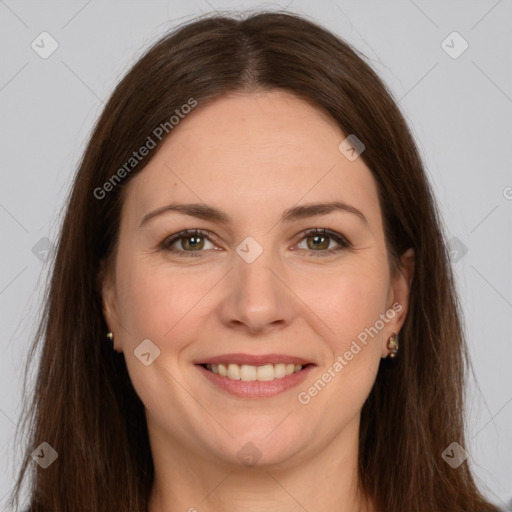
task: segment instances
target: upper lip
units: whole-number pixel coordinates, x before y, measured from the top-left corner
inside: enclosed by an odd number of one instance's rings
[[[250,365],[255,366],[261,366],[265,364],[293,363],[304,366],[308,364],[315,364],[310,361],[299,357],[285,354],[268,354],[254,355],[239,353],[235,353],[233,354],[226,354],[207,358],[196,361],[195,364],[225,364],[233,363]]]

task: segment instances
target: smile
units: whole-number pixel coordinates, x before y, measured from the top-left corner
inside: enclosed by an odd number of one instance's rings
[[[302,384],[317,365],[304,362],[304,364],[288,363],[262,364],[254,365],[234,363],[219,363],[221,362],[194,364],[205,378],[205,382],[212,385],[212,388],[236,397],[245,399],[268,398],[275,396]]]
[[[299,364],[287,363],[272,364],[268,363],[260,366],[255,366],[246,364],[228,363],[223,364],[206,364],[202,366],[208,370],[223,377],[234,380],[241,380],[247,382],[257,381],[264,382],[271,381],[275,379],[280,379],[298,372],[302,370],[303,366]]]

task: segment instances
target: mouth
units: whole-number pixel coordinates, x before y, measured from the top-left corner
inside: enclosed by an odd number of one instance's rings
[[[310,363],[305,365],[290,363],[281,363],[273,364],[269,363],[257,366],[253,365],[233,363],[205,364],[200,365],[208,371],[221,377],[233,380],[240,380],[246,382],[252,382],[256,381],[263,382],[268,382],[277,379],[282,379],[286,377],[300,372],[305,368],[313,365]]]
[[[206,361],[199,361],[194,364],[206,379],[216,389],[239,398],[268,398],[284,392],[302,383],[317,365],[304,359],[283,355],[264,355],[256,356],[240,354],[233,354],[212,358]]]

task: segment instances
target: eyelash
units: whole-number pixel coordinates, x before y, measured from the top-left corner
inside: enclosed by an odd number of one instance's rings
[[[317,251],[305,249],[299,249],[307,252],[314,257],[323,257],[334,254],[351,247],[351,245],[345,237],[335,232],[325,229],[312,228],[301,233],[302,236],[297,243],[310,236],[318,236],[330,238],[339,244],[340,248]],[[177,233],[166,238],[160,243],[158,249],[175,253],[182,257],[200,257],[200,253],[205,251],[184,251],[180,249],[175,249],[171,247],[175,242],[183,238],[198,236],[204,237],[211,242],[210,236],[212,236],[208,230],[195,229],[193,230],[184,230]]]

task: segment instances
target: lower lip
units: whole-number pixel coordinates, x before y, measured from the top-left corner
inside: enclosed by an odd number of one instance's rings
[[[245,398],[265,398],[277,395],[302,383],[313,369],[315,365],[310,364],[298,372],[278,379],[276,378],[270,381],[250,381],[234,380],[227,377],[223,377],[208,370],[200,365],[195,365],[209,381],[223,390],[235,396]]]

